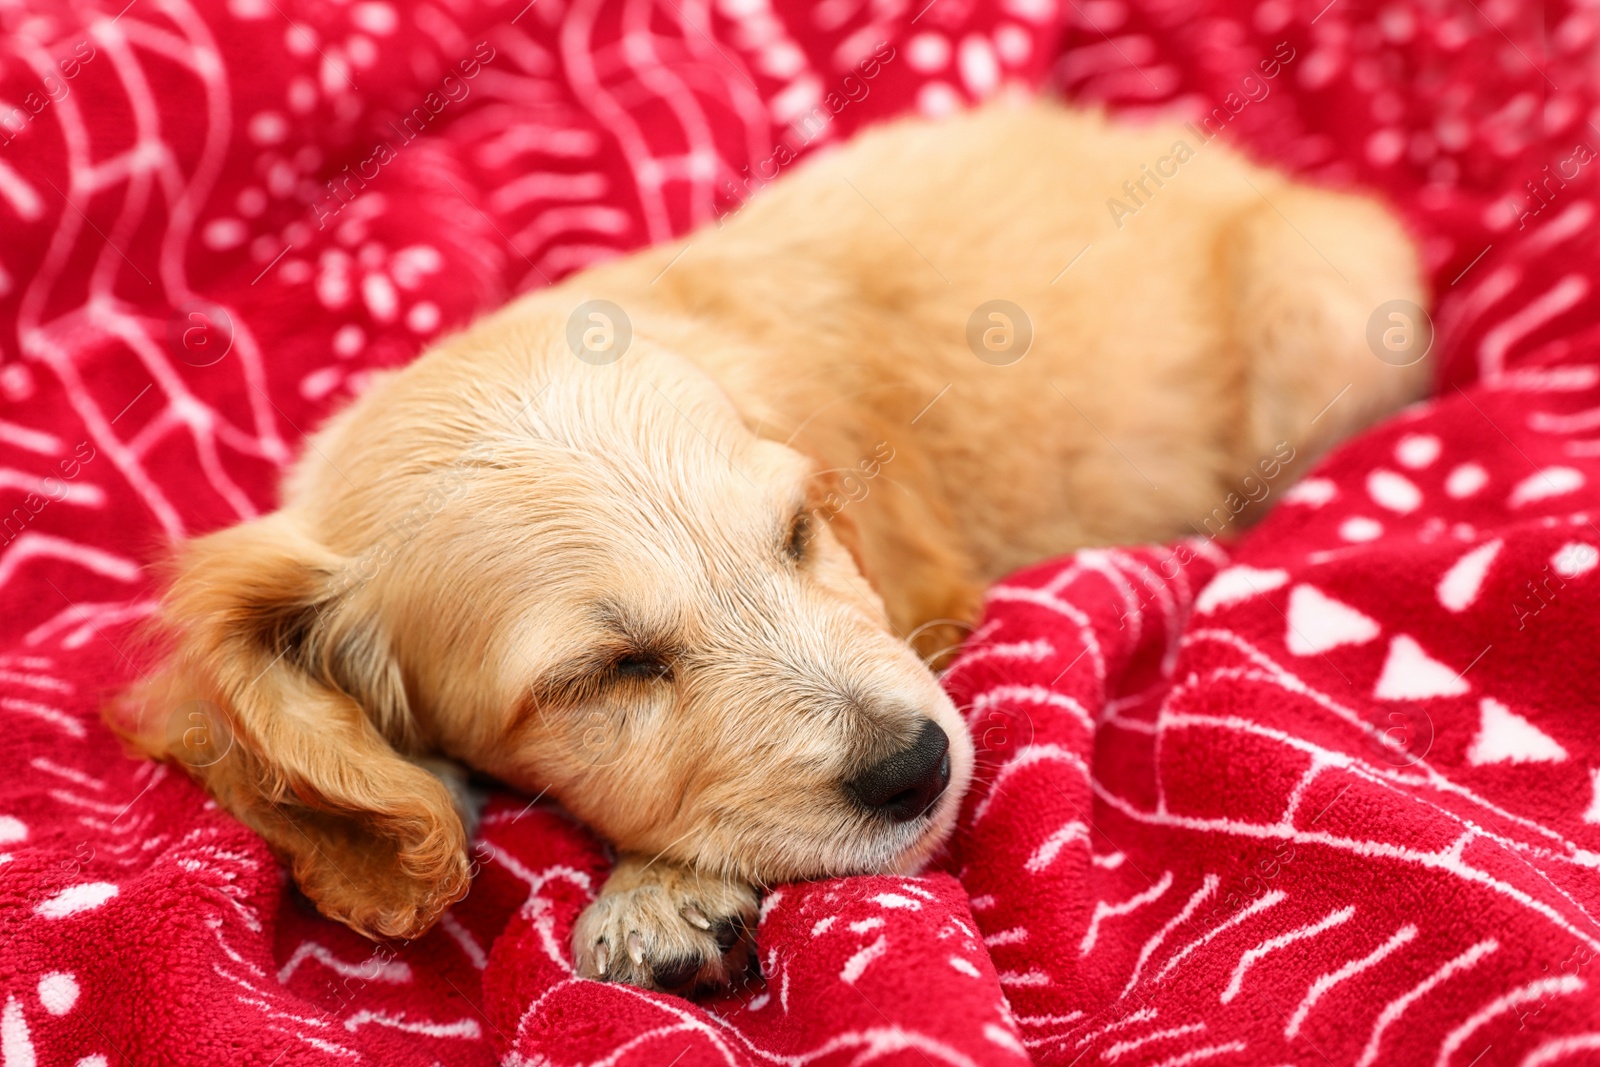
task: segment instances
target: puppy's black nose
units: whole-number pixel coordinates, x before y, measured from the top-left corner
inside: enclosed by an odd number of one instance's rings
[[[950,777],[949,742],[946,732],[933,720],[924,720],[914,741],[907,747],[872,766],[845,784],[863,804],[895,822],[906,822],[925,814],[945,789]]]

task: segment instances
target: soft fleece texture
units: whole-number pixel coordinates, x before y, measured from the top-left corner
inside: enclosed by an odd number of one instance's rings
[[[1600,546],[1600,324],[1592,165],[1597,21],[1593,7],[1391,0],[1199,0],[822,3],[466,0],[401,9],[383,1],[183,0],[65,4],[35,0],[1,6],[0,100],[39,111],[0,148],[0,375],[3,508],[30,512],[0,551],[0,715],[7,743],[0,795],[0,1064],[478,1064],[828,1067],[849,1064],[1536,1064],[1600,1062],[1600,727],[1594,698]],[[258,841],[177,772],[124,758],[95,711],[137,668],[128,636],[153,591],[139,568],[165,541],[262,511],[299,435],[378,367],[406,361],[432,336],[521,289],[704,221],[742,168],[765,164],[784,125],[827,92],[847,101],[818,143],[913,106],[935,111],[1012,84],[1137,109],[1224,110],[1231,141],[1314,177],[1381,188],[1414,224],[1438,293],[1440,396],[1344,448],[1292,491],[1242,542],[1087,553],[1020,574],[993,590],[986,619],[946,684],[971,715],[984,760],[944,873],[787,886],[767,898],[758,935],[767,982],[704,1005],[573,979],[564,940],[605,870],[601,846],[551,807],[504,794],[489,802],[474,891],[424,940],[378,949],[313,913]],[[348,166],[375,177],[330,220],[325,184]],[[846,94],[843,75],[881,40],[895,55]],[[404,144],[389,121],[428,107],[426,134]]]

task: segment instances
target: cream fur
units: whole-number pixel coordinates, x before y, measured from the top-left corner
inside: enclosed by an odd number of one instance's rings
[[[784,879],[917,866],[950,830],[974,753],[960,717],[918,655],[950,646],[975,619],[984,585],[1018,566],[1075,548],[1237,529],[1230,501],[1263,460],[1292,453],[1281,488],[1329,446],[1423,392],[1426,364],[1396,369],[1367,350],[1366,318],[1387,299],[1426,300],[1412,249],[1398,225],[1372,200],[1314,189],[1248,163],[1218,143],[1203,146],[1119,228],[1105,201],[1190,134],[1175,126],[1123,128],[1094,115],[1037,105],[988,108],[936,124],[913,120],[881,127],[797,168],[725,222],[523,297],[383,380],[318,432],[285,484],[281,511],[184,547],[161,624],[175,645],[164,670],[131,701],[147,751],[183,758],[162,732],[170,710],[196,697],[216,703],[234,726],[235,751],[195,774],[290,861],[299,886],[327,913],[372,936],[417,936],[468,887],[467,833],[447,787],[424,763],[443,755],[535,795],[545,790],[623,851],[623,866],[577,928],[580,972],[659,987],[727,981],[731,970],[710,930],[751,923],[758,887]],[[928,818],[889,826],[853,807],[839,783],[905,744],[925,715],[951,735],[953,782]],[[977,359],[966,338],[973,309],[997,297],[1025,308],[1035,339],[1022,360],[1000,367]],[[567,320],[582,300],[620,304],[632,322],[632,346],[609,366],[580,361],[567,346]]]

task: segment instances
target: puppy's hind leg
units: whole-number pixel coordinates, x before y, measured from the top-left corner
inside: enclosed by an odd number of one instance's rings
[[[744,976],[749,961],[759,899],[753,887],[690,868],[634,854],[624,854],[594,902],[580,915],[572,938],[578,972],[582,977],[621,982],[645,988],[683,994],[730,985]]]
[[[1232,221],[1221,258],[1233,299],[1233,338],[1243,357],[1247,431],[1240,443],[1245,464],[1272,453],[1281,441],[1296,449],[1294,474],[1303,474],[1315,459],[1338,442],[1426,394],[1434,361],[1421,357],[1430,327],[1416,312],[1428,305],[1414,247],[1397,221],[1377,203],[1368,198],[1258,180],[1261,194]],[[1409,339],[1414,349],[1408,353],[1402,344]]]

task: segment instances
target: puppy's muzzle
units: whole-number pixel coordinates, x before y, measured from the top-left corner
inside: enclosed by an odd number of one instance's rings
[[[910,745],[873,765],[846,783],[847,788],[865,807],[895,823],[908,822],[925,814],[931,809],[949,783],[951,771],[948,736],[938,724],[929,719],[924,719],[915,738]]]

